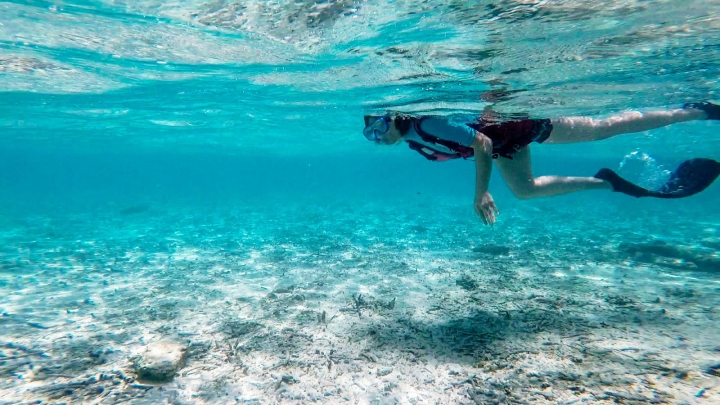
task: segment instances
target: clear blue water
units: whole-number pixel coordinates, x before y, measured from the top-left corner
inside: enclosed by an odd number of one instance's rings
[[[718,374],[707,370],[720,360],[716,346],[720,231],[717,184],[695,197],[676,201],[640,200],[602,191],[538,200],[516,200],[495,172],[490,186],[501,214],[495,228],[484,228],[473,212],[473,162],[430,163],[406,148],[370,146],[362,135],[362,114],[387,110],[448,115],[470,120],[490,104],[497,112],[542,118],[584,115],[603,117],[626,110],[672,107],[691,101],[717,99],[720,64],[720,4],[706,1],[386,1],[191,1],[179,2],[133,1],[0,1],[0,392],[4,401],[183,403],[303,403],[465,403],[494,391],[537,403],[612,401],[612,392],[683,403],[718,400]],[[681,161],[693,157],[720,158],[719,124],[702,120],[590,144],[532,146],[535,174],[591,175],[601,167],[612,168],[645,185],[656,185]],[[132,361],[148,343],[166,339],[190,345],[186,369],[161,390],[86,380],[116,369],[133,376]],[[573,361],[548,354],[553,342],[580,339],[566,349]],[[262,325],[248,333],[227,333],[227,326],[242,321]],[[289,335],[314,337],[306,342],[282,345]],[[556,376],[560,372],[586,376],[572,384]],[[633,369],[621,361],[629,353],[642,357]],[[660,243],[676,247],[659,254],[646,246]],[[47,387],[82,381],[68,392]],[[315,320],[322,310],[335,317],[327,324]],[[571,352],[595,338],[596,348]],[[550,314],[549,322],[536,320],[533,311]],[[536,377],[506,370],[535,369]],[[282,374],[292,374],[299,382],[283,383]],[[535,354],[521,360],[516,353],[524,349]],[[382,367],[395,369],[387,377],[377,374]],[[617,357],[586,354],[596,349]],[[366,307],[352,300],[364,293]],[[340,358],[324,357],[332,347]]]

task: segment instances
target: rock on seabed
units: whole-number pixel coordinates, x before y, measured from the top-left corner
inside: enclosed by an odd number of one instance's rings
[[[178,370],[184,366],[186,351],[187,348],[181,344],[172,342],[156,342],[148,345],[145,352],[140,359],[135,362],[135,367],[139,381],[160,383],[170,381]]]

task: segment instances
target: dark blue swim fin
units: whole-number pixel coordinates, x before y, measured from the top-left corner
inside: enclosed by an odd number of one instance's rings
[[[696,109],[704,111],[707,115],[707,119],[712,120],[720,120],[720,105],[712,102],[704,101],[705,102],[688,103],[684,104],[682,108],[689,109]]]
[[[682,162],[671,175],[667,183],[658,190],[649,190],[634,184],[624,179],[612,170],[605,168],[601,169],[594,177],[608,182],[613,186],[613,191],[623,193],[637,198],[644,197],[667,198],[682,198],[694,195],[704,190],[713,183],[720,174],[720,162],[711,159],[697,158]]]

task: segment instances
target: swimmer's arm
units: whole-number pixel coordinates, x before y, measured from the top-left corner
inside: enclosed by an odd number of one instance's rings
[[[476,167],[476,191],[474,205],[475,212],[482,220],[484,224],[492,226],[496,221],[496,216],[499,212],[488,190],[492,166],[492,141],[482,133],[476,132],[472,145],[474,152]]]
[[[488,192],[490,176],[491,176],[492,164],[492,140],[480,132],[475,132],[475,138],[470,146],[474,149],[474,153],[476,168],[476,196],[484,194]]]

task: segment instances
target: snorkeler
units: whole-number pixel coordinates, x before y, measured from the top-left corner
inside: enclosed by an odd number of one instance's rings
[[[397,144],[404,141],[413,149],[428,159],[434,161],[474,157],[476,168],[476,190],[474,204],[475,211],[486,225],[493,225],[499,212],[488,189],[493,158],[504,180],[515,196],[522,199],[553,196],[591,189],[609,189],[635,197],[680,198],[693,195],[707,188],[720,175],[720,163],[711,159],[698,158],[685,161],[673,172],[668,182],[658,190],[649,190],[629,182],[610,169],[604,168],[592,177],[532,176],[529,143],[563,144],[604,140],[618,135],[641,132],[687,121],[700,120],[720,120],[720,105],[708,102],[687,103],[679,109],[642,112],[627,112],[604,119],[595,119],[587,117],[570,117],[551,119],[524,119],[500,122],[483,119],[463,125],[455,125],[440,117],[417,117],[401,114],[390,114],[382,116],[365,116],[364,136],[369,140],[381,144]]]

